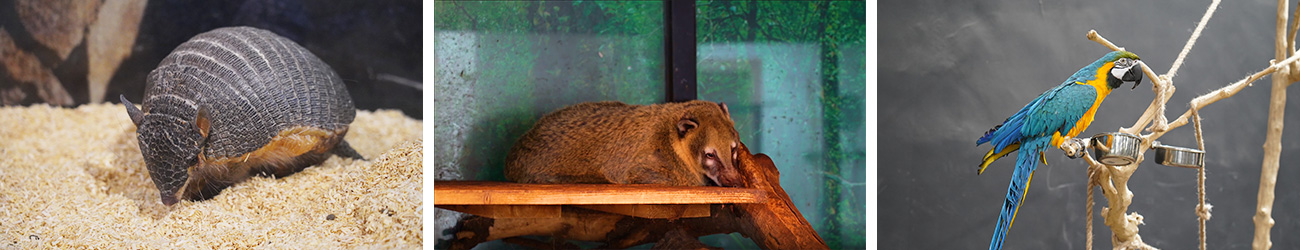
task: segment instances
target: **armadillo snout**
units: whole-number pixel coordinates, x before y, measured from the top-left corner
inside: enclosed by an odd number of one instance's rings
[[[137,130],[141,151],[152,179],[159,191],[163,202],[168,205],[174,204],[177,200],[177,195],[189,177],[188,168],[198,163],[199,144],[202,138],[198,131],[192,128],[191,123],[181,121],[165,116],[147,116]]]
[[[165,205],[169,206],[173,205],[179,201],[174,194],[162,193],[160,193],[161,198],[161,202]]]

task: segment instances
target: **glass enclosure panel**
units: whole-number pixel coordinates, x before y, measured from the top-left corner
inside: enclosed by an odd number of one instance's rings
[[[806,219],[810,222],[832,249],[860,249],[865,247],[865,99],[865,36],[864,3],[859,1],[697,1],[699,99],[728,103],[743,142],[755,153],[764,153],[772,158],[781,172],[781,183]],[[735,234],[728,236],[715,236],[707,243],[726,248],[756,248],[751,241],[726,239],[741,237]]]
[[[865,247],[865,65],[865,40],[864,2],[852,1],[798,1],[780,2],[752,1],[697,1],[698,57],[698,99],[728,103],[743,142],[755,152],[769,154],[782,172],[782,185],[807,219],[833,249]],[[663,1],[457,2],[439,1],[435,10],[437,79],[435,93],[437,179],[504,180],[500,172],[508,149],[542,114],[567,105],[596,100],[617,100],[634,104],[664,103]],[[757,249],[753,242],[734,234],[704,237],[705,244],[727,248]]]
[[[438,179],[504,180],[501,171],[510,146],[543,114],[571,104],[592,101],[616,100],[631,104],[648,104],[664,102],[663,1],[437,1],[435,12],[435,55],[436,59],[435,120],[436,151]]]

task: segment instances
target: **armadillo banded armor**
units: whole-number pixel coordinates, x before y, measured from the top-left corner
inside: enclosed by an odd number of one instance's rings
[[[210,158],[226,158],[239,156],[261,148],[281,131],[293,126],[308,126],[329,130],[344,128],[354,120],[355,109],[340,78],[330,67],[296,43],[267,31],[248,27],[220,28],[198,35],[174,50],[149,76],[144,101],[145,113],[173,113],[183,117],[193,117],[200,106],[206,106],[213,131],[223,132],[211,134],[203,153]],[[152,102],[163,102],[155,106]]]
[[[196,36],[176,48],[149,74],[141,111],[122,97],[132,121],[136,124],[142,154],[164,203],[170,205],[181,199],[201,199],[213,196],[227,185],[242,181],[253,173],[269,173],[282,176],[321,162],[331,154],[360,159],[359,155],[342,139],[355,115],[355,108],[340,78],[328,65],[294,42],[267,31],[249,27],[218,28]]]

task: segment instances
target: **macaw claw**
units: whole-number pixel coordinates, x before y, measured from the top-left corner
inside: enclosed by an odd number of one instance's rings
[[[1066,156],[1072,159],[1076,159],[1085,155],[1088,144],[1088,140],[1077,138],[1071,138],[1066,140],[1061,143],[1060,147],[1064,152]]]

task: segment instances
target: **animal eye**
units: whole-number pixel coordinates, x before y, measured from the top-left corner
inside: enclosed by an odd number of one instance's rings
[[[1121,66],[1129,66],[1133,63],[1131,59],[1127,58],[1119,58],[1121,59],[1117,60],[1116,65]]]
[[[709,152],[711,153],[706,153],[706,157],[713,158],[717,158],[717,155],[715,153]]]

